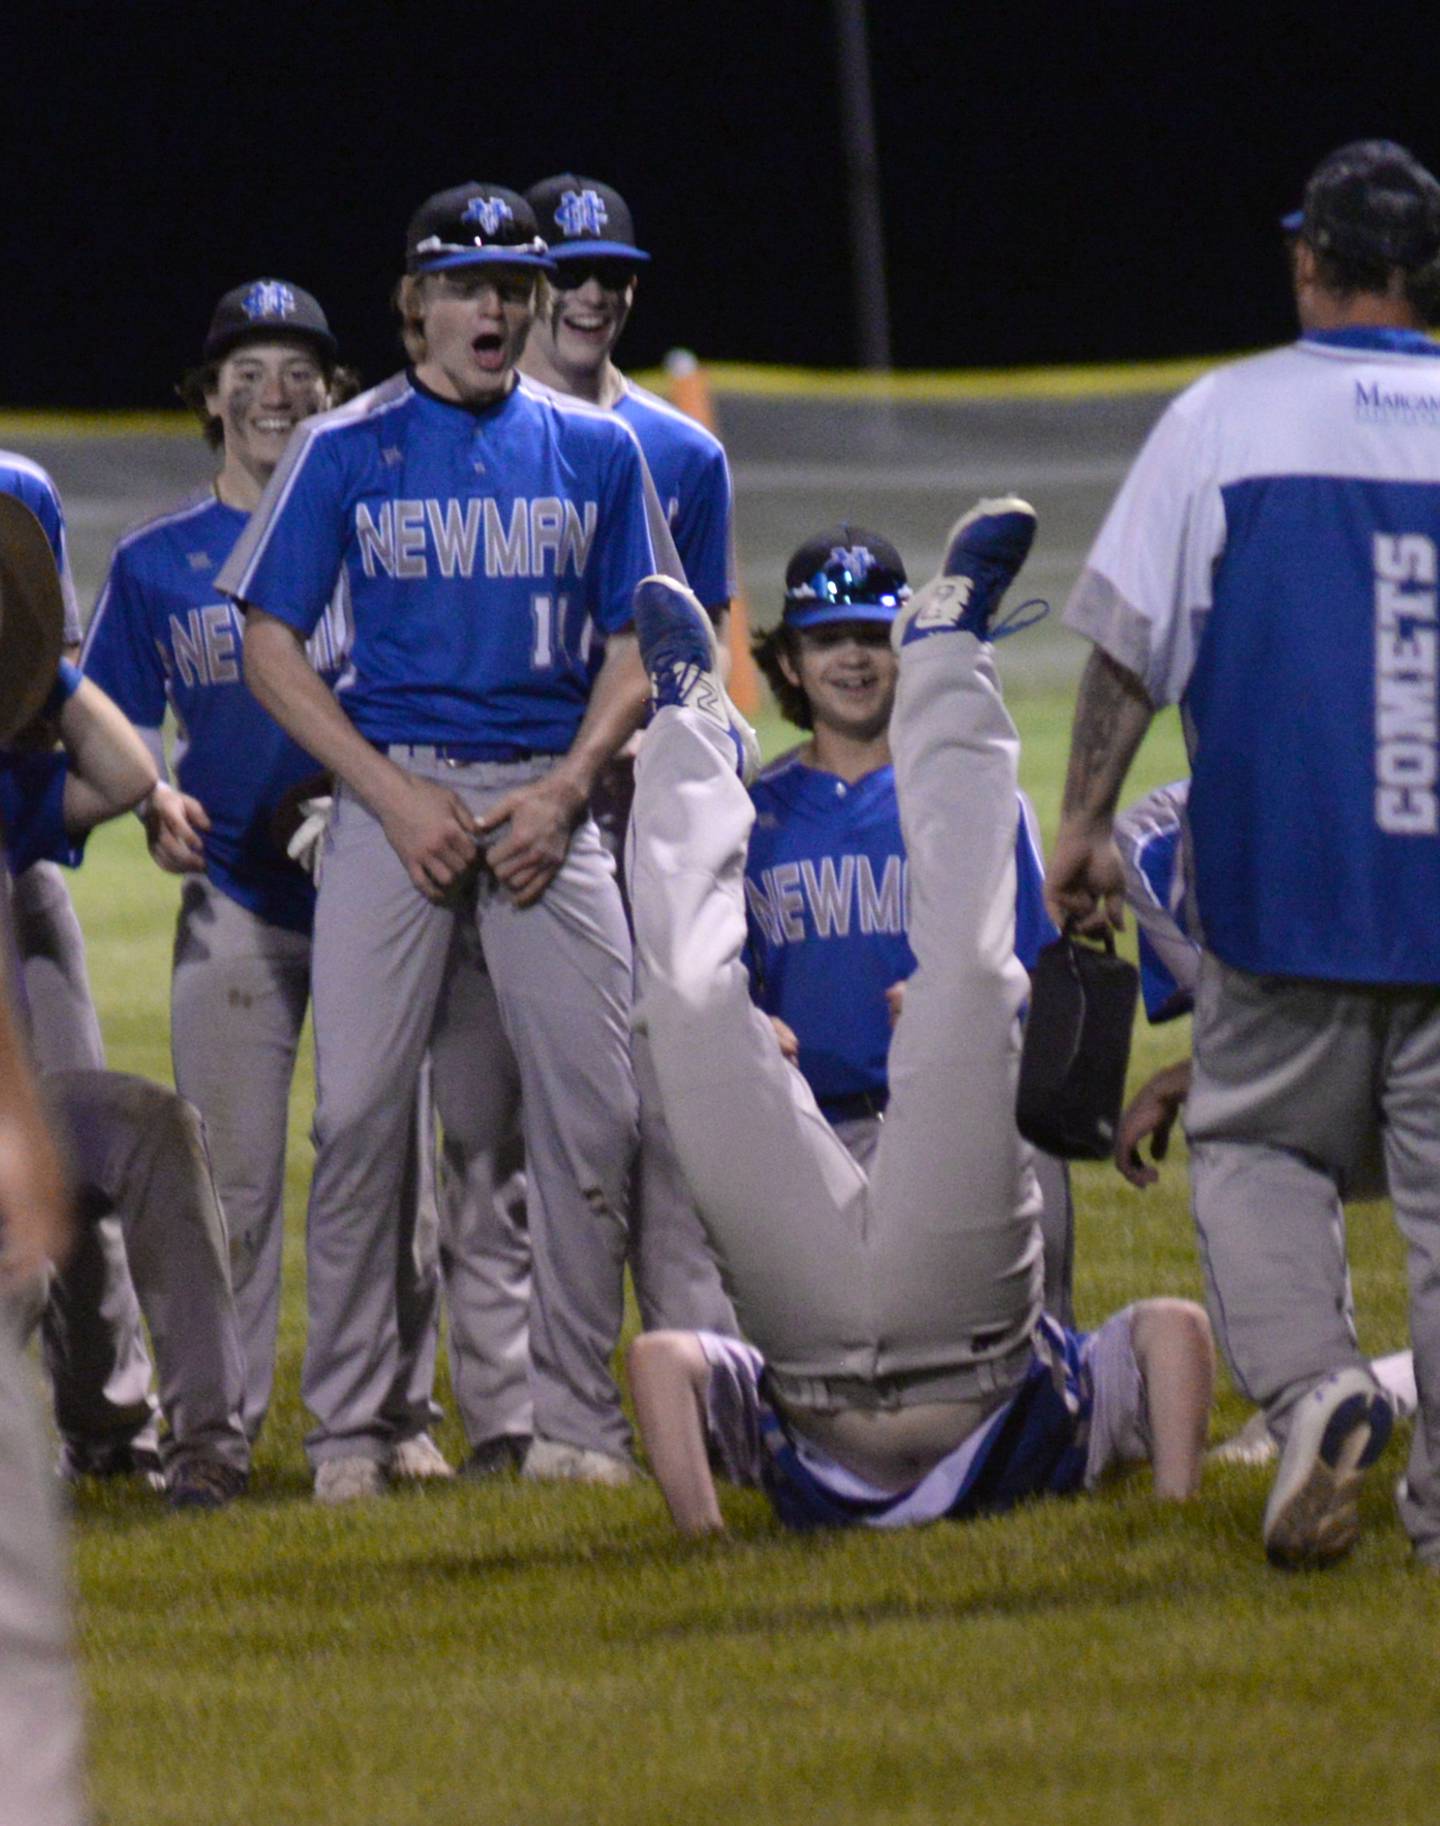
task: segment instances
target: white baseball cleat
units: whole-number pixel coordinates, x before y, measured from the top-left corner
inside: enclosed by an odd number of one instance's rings
[[[1252,1416],[1238,1432],[1210,1449],[1206,1456],[1211,1463],[1223,1464],[1261,1465],[1272,1462],[1279,1454],[1278,1442],[1270,1431],[1265,1414],[1262,1409]]]
[[[532,1442],[524,1460],[521,1475],[525,1480],[541,1482],[574,1482],[607,1487],[625,1487],[637,1481],[639,1475],[638,1468],[628,1459],[601,1451],[536,1437]]]
[[[755,733],[730,700],[719,677],[719,650],[711,620],[693,593],[676,580],[659,574],[643,578],[634,591],[635,627],[643,663],[651,678],[655,709],[677,706],[698,712],[729,733],[736,749],[737,771],[747,785],[759,770],[760,752]]]
[[[456,1475],[454,1469],[441,1452],[427,1431],[398,1442],[390,1459],[389,1472],[392,1479],[416,1482],[450,1479]]]
[[[1290,1569],[1324,1566],[1342,1557],[1354,1545],[1359,1533],[1358,1500],[1364,1473],[1384,1449],[1394,1421],[1390,1403],[1366,1368],[1351,1367],[1331,1373],[1296,1406],[1290,1418],[1289,1433],[1265,1512],[1262,1538],[1271,1564]]]
[[[361,1456],[346,1456],[323,1461],[317,1468],[314,1481],[314,1500],[329,1507],[380,1496],[386,1489],[385,1471],[377,1459]]]

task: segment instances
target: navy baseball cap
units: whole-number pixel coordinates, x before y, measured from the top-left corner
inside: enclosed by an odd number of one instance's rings
[[[616,190],[600,181],[567,173],[538,182],[525,195],[550,243],[552,258],[558,262],[580,258],[607,258],[647,264],[651,256],[636,246],[631,210]]]
[[[500,185],[471,182],[432,195],[417,209],[408,226],[406,237],[406,271],[417,274],[477,264],[502,264],[548,270],[553,264],[530,205],[519,194]]]
[[[1351,142],[1328,155],[1315,169],[1307,182],[1302,209],[1283,216],[1281,226],[1288,234],[1302,235],[1317,251],[1411,270],[1426,265],[1440,253],[1440,183],[1407,149],[1387,139]]]
[[[338,357],[338,347],[321,306],[310,292],[281,279],[261,278],[236,287],[224,294],[215,308],[203,347],[203,360],[216,363],[244,340],[281,335],[309,341],[331,363]]]
[[[807,540],[792,556],[786,568],[783,625],[800,630],[848,622],[891,623],[911,594],[903,562],[894,545],[880,534],[844,522]]]

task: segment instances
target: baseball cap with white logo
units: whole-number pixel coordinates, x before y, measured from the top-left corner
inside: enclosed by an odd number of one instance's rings
[[[478,264],[502,264],[546,270],[553,264],[530,205],[516,192],[502,186],[474,181],[431,195],[411,217],[406,236],[406,271],[412,275]]]
[[[783,625],[802,630],[846,622],[892,623],[911,593],[902,559],[893,544],[882,535],[846,522],[815,535],[798,548],[786,567]]]
[[[651,256],[637,247],[631,211],[616,189],[600,181],[566,172],[534,184],[525,194],[550,244],[552,256],[558,263],[581,258],[622,260],[628,263],[649,263]]]
[[[325,359],[334,363],[339,351],[322,307],[311,293],[296,285],[277,278],[262,278],[242,284],[224,294],[215,309],[203,347],[203,360],[217,363],[242,341],[277,336],[296,337],[312,343]]]

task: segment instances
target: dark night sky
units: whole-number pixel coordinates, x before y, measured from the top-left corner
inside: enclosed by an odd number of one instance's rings
[[[0,405],[165,406],[174,376],[194,357],[215,296],[236,281],[274,272],[315,289],[367,380],[396,365],[388,307],[407,214],[427,192],[473,176],[524,185],[564,167],[609,179],[628,196],[655,262],[622,354],[640,367],[682,342],[713,358],[845,366],[855,359],[837,77],[829,0],[775,0],[769,5],[394,4],[185,5],[162,0],[40,5],[13,0],[0,35],[0,144],[9,213],[0,301]],[[1423,7],[1256,4],[1242,30],[1209,6],[1174,4],[953,4],[868,0],[897,366],[941,367],[1193,354],[1256,346],[1290,332],[1275,222],[1320,154],[1347,138],[1385,132],[1440,164],[1434,31]]]

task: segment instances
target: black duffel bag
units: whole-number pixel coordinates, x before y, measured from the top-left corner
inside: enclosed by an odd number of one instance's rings
[[[1139,980],[1137,968],[1115,954],[1113,935],[1106,931],[1102,949],[1082,941],[1068,930],[1040,952],[1031,976],[1031,995],[1024,1036],[1017,1097],[1017,1123],[1023,1137],[1039,1149],[1063,1159],[1105,1159],[1111,1154],[1122,1108]]]

